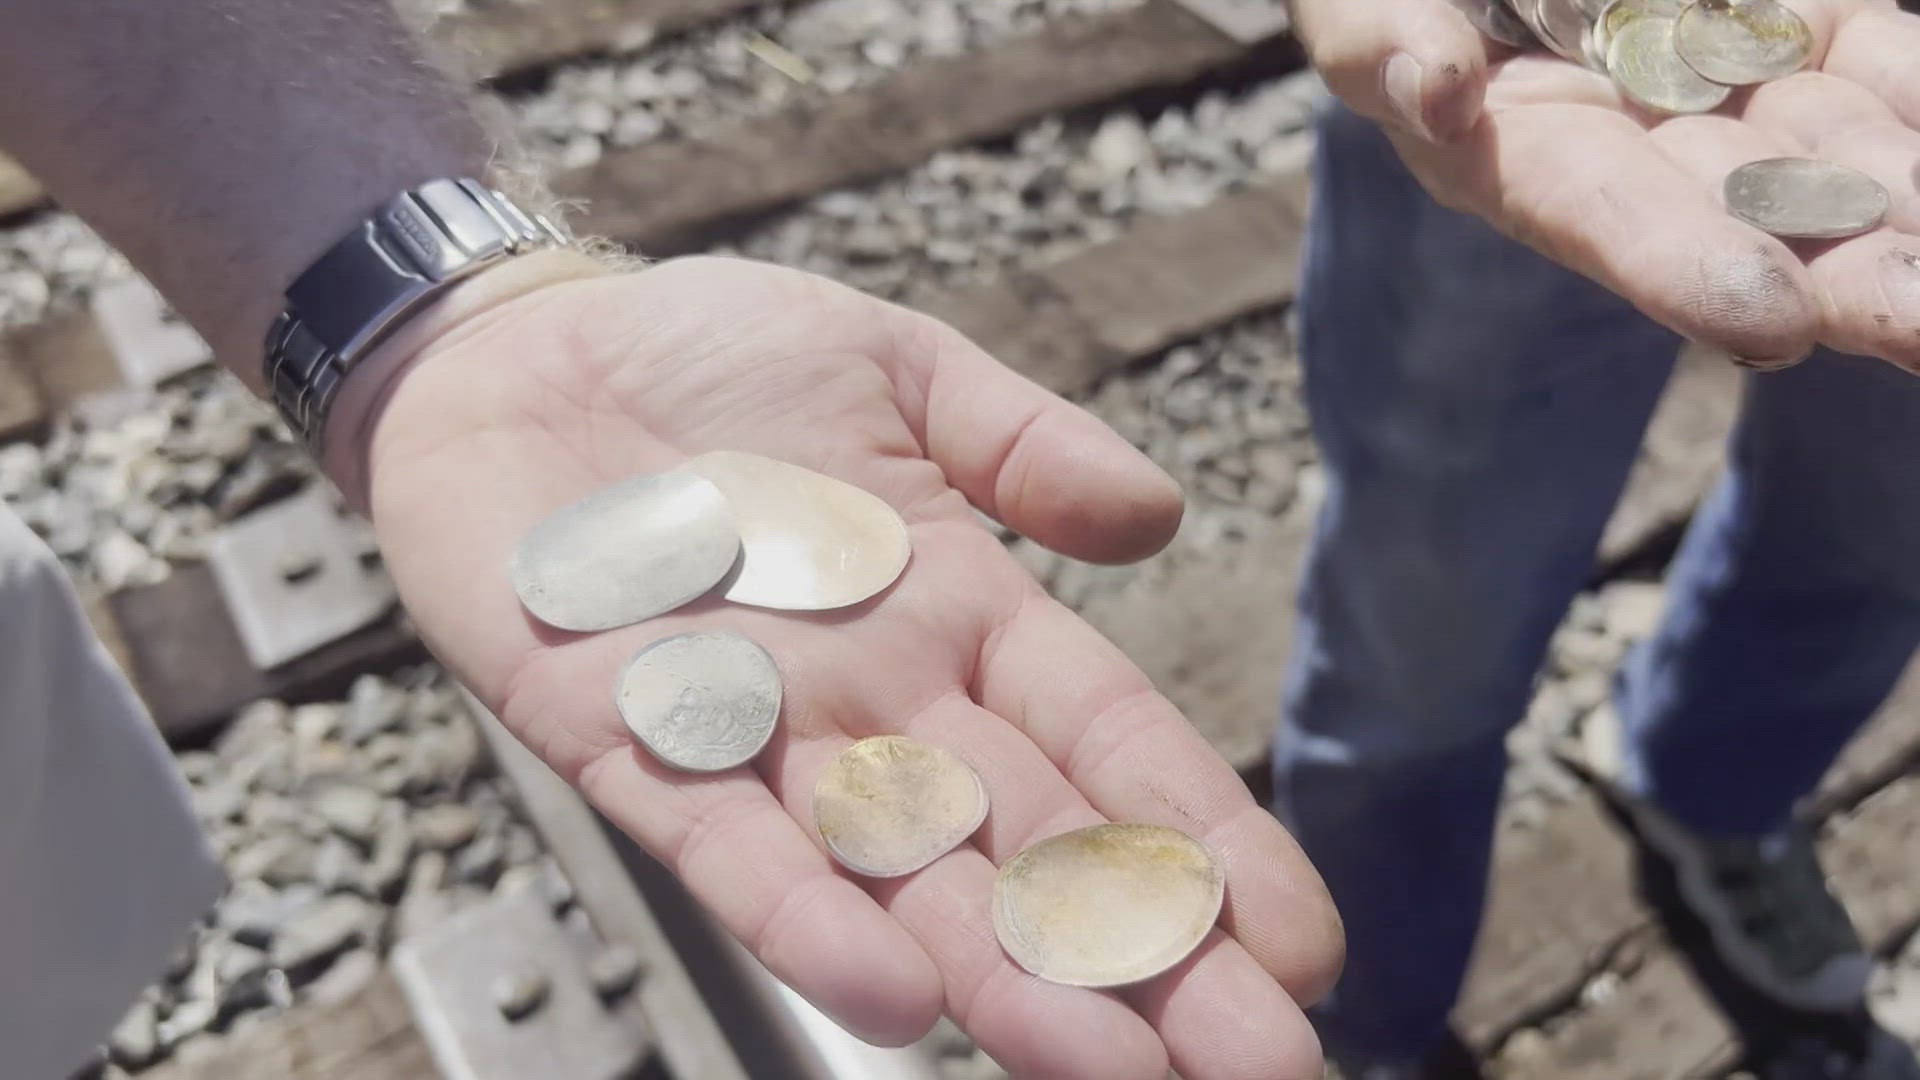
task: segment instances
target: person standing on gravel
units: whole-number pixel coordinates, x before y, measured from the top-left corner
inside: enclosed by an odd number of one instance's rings
[[[805,274],[737,260],[686,260],[625,272],[573,246],[549,246],[532,218],[469,178],[489,178],[496,150],[460,91],[421,62],[386,0],[0,0],[0,144],[146,274],[232,370],[323,436],[325,469],[372,522],[410,616],[438,657],[555,770],[670,868],[776,974],[863,1038],[893,1045],[919,1038],[944,1010],[1013,1073],[1056,1080],[1184,1077],[1303,1080],[1320,1074],[1316,1042],[1300,1008],[1329,982],[1340,961],[1339,921],[1299,850],[1198,734],[1116,649],[1043,593],[969,507],[1070,555],[1106,562],[1144,558],[1170,539],[1182,512],[1176,486],[1106,426],[1004,368],[945,325]],[[82,643],[72,596],[22,529],[0,522],[0,676],[0,1043],[8,1077],[42,1080],[76,1064],[160,962],[211,884],[160,749],[98,649]],[[519,606],[505,570],[514,544],[542,515],[609,481],[719,447],[755,451],[837,475],[890,501],[912,525],[914,559],[891,591],[849,616],[825,620],[731,607],[580,638],[537,628]],[[1034,980],[995,947],[988,903],[996,866],[1037,838],[1110,818],[1175,826],[1205,841],[1225,864],[1229,901],[1224,925],[1175,971],[1116,994]],[[992,818],[973,840],[908,877],[880,882],[839,873],[807,824],[815,775],[853,736],[924,730],[969,761],[992,793]],[[701,776],[668,771],[635,749],[609,693],[622,662],[647,640],[696,625],[746,630],[773,655],[786,681],[786,717],[759,767]],[[446,255],[450,238],[513,235],[512,254],[417,303],[370,351],[352,348],[374,323],[324,321],[404,286],[395,267]],[[274,386],[263,386],[263,347],[273,326]],[[330,340],[354,358],[348,366],[319,348]],[[275,321],[290,299],[301,318]]]
[[[1482,910],[1507,729],[1521,718],[1551,632],[1591,571],[1595,548],[1683,338],[1719,348],[1753,370],[1727,474],[1698,515],[1670,573],[1665,623],[1629,662],[1618,692],[1627,764],[1617,797],[1645,840],[1676,867],[1684,891],[1730,968],[1778,1002],[1807,1011],[1845,1011],[1860,1004],[1870,963],[1791,814],[1853,732],[1883,702],[1920,640],[1920,303],[1920,218],[1912,216],[1912,163],[1920,146],[1920,19],[1868,0],[1789,0],[1816,35],[1810,69],[1757,89],[1731,114],[1656,119],[1626,107],[1608,78],[1547,54],[1517,55],[1482,38],[1449,0],[1294,0],[1297,30],[1340,103],[1322,116],[1300,312],[1307,395],[1330,484],[1304,579],[1298,636],[1276,754],[1277,808],[1323,874],[1347,923],[1347,971],[1315,1019],[1330,1057],[1367,1080],[1446,1074],[1464,1061],[1446,1031]],[[1881,229],[1838,243],[1793,248],[1731,217],[1715,199],[1723,177],[1741,163],[1786,154],[1818,155],[1867,171],[1896,193],[1896,210]]]

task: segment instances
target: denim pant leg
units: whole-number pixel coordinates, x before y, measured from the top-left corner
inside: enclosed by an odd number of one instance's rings
[[[1300,311],[1308,404],[1328,476],[1327,495],[1305,572],[1298,631],[1276,755],[1277,808],[1322,872],[1345,919],[1350,953],[1341,983],[1315,1016],[1330,1051],[1349,1059],[1417,1054],[1442,1036],[1479,923],[1507,729],[1522,716],[1548,637],[1592,566],[1596,544],[1670,369],[1679,343],[1605,290],[1429,199],[1375,128],[1337,105],[1322,117]]]
[[[1629,660],[1620,698],[1628,750],[1627,781],[1696,831],[1755,836],[1783,825],[1851,735],[1885,699],[1920,639],[1920,379],[1877,361],[1822,352],[1790,371],[1749,379],[1746,407],[1733,441],[1728,474],[1697,517],[1670,576],[1668,615],[1658,633]]]

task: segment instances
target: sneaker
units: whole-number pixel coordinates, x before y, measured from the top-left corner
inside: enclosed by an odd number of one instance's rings
[[[1682,900],[1707,929],[1716,952],[1729,968],[1755,989],[1789,1008],[1822,1013],[1846,1013],[1862,1005],[1873,965],[1843,907],[1831,893],[1817,859],[1810,830],[1800,827],[1757,839],[1719,839],[1696,836],[1648,803],[1616,791],[1613,796],[1644,843],[1673,866]]]

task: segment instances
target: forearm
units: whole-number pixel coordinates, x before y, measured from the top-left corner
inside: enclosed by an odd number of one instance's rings
[[[18,157],[61,203],[76,212],[128,257],[206,337],[223,363],[258,388],[261,344],[288,282],[378,204],[399,190],[438,176],[483,174],[493,149],[460,87],[422,61],[388,0],[0,0],[0,146]]]

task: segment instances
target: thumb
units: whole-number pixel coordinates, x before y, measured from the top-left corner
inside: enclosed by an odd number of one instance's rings
[[[1157,553],[1172,538],[1182,518],[1183,500],[1176,482],[1105,423],[1003,365],[951,327],[932,318],[895,308],[896,400],[926,452],[973,505],[1015,531],[1061,554],[1096,563],[1129,563]]]
[[[1479,116],[1485,90],[1489,43],[1460,6],[1502,3],[1493,0],[1294,0],[1296,31],[1311,60],[1333,92],[1361,115],[1434,142],[1448,142],[1473,127]]]

